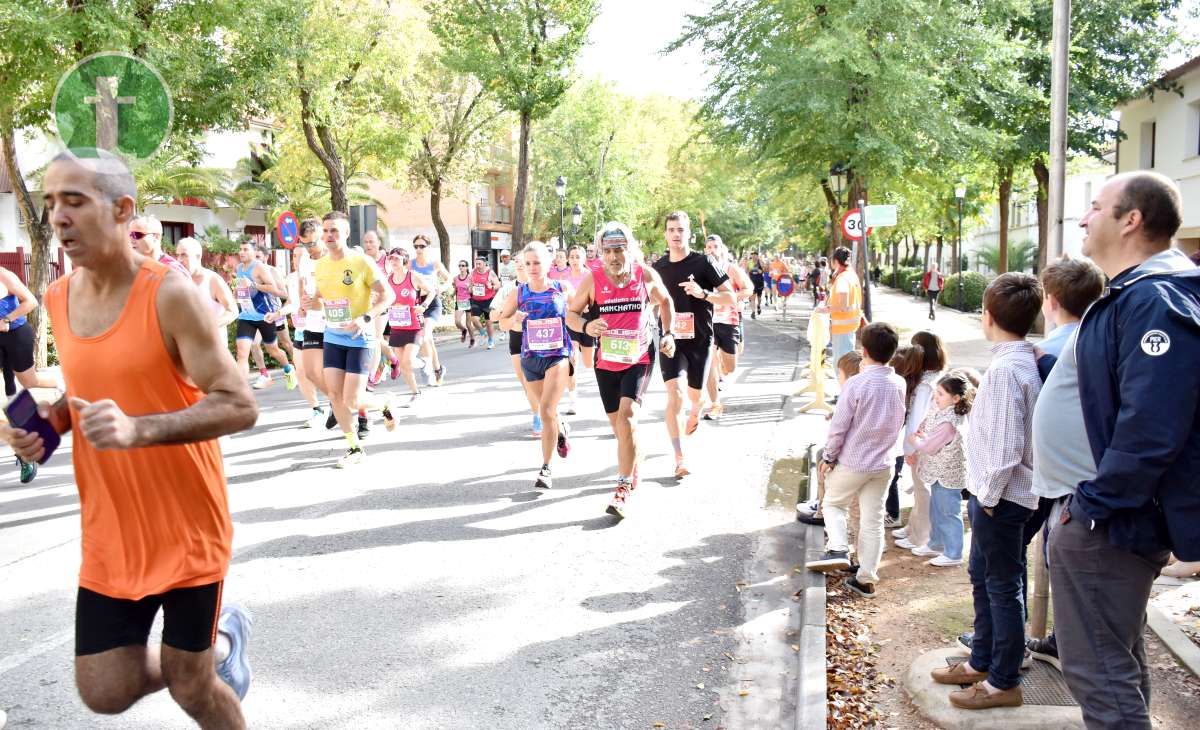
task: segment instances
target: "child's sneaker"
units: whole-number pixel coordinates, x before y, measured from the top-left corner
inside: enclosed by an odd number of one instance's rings
[[[820,559],[806,562],[806,568],[813,571],[826,573],[850,567],[850,562],[847,551],[834,551],[830,550],[825,552]]]

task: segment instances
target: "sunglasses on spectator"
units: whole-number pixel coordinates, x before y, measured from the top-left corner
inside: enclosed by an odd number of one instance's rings
[[[129,237],[133,240],[140,240],[150,235],[156,235],[149,232],[129,231]]]

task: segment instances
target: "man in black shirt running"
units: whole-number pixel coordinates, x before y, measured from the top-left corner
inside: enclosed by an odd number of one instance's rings
[[[690,435],[697,429],[702,412],[702,395],[707,378],[713,331],[713,305],[734,305],[737,301],[727,274],[706,255],[690,250],[691,235],[689,215],[677,210],[666,217],[664,230],[669,253],[654,263],[653,268],[658,273],[674,303],[674,322],[659,322],[663,335],[673,334],[677,349],[672,357],[659,353],[660,366],[668,397],[665,419],[675,455],[677,479],[690,473],[684,466],[680,432],[680,422],[684,396],[680,375],[686,371],[688,398],[691,404],[685,432]]]

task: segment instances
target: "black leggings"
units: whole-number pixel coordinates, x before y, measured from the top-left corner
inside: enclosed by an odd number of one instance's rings
[[[901,456],[896,458],[894,475],[890,483],[885,504],[886,514],[894,519],[898,518],[900,514],[898,492],[898,482],[902,473],[904,465],[904,457]]]
[[[17,327],[6,332],[0,332],[0,365],[3,369],[5,391],[8,396],[15,395],[16,389],[15,372],[22,372],[34,366],[32,327],[26,322]]]

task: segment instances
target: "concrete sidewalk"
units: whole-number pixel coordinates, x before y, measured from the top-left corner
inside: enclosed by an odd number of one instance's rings
[[[936,306],[936,320],[928,319],[928,302],[887,287],[872,286],[871,292],[873,321],[883,321],[893,324],[900,332],[902,342],[907,342],[915,332],[926,329],[940,335],[950,354],[951,365],[972,367],[981,371],[985,370],[990,360],[990,344],[983,335],[981,325],[981,315],[961,312],[940,306]]]

